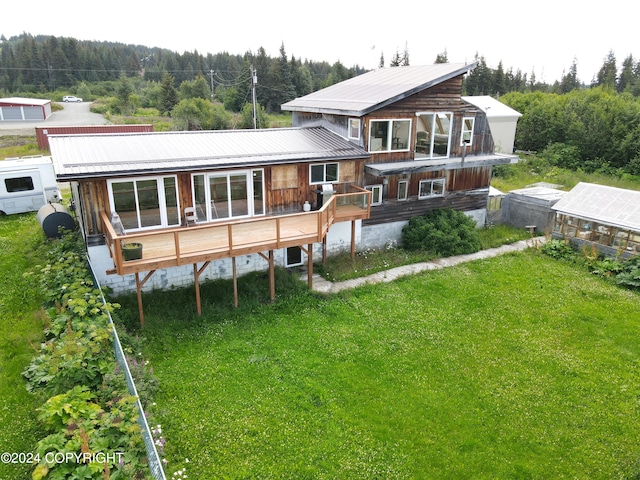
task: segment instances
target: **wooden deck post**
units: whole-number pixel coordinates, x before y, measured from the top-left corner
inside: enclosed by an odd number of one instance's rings
[[[141,281],[139,277],[139,272],[135,273],[136,286],[138,306],[139,310],[140,326],[144,328],[144,316],[142,298],[142,291],[141,293],[142,288],[146,282],[155,272],[155,270],[151,270]]]
[[[275,269],[274,267],[275,263],[274,258],[274,254],[273,250],[269,250],[269,272],[270,294],[270,298],[272,301],[275,300]]]
[[[274,267],[275,263],[274,258],[274,254],[273,250],[269,250],[268,256],[261,252],[257,252],[262,258],[268,262],[269,274],[270,299],[273,301],[275,298],[275,271]]]
[[[352,220],[351,223],[351,258],[354,259],[355,257],[355,249],[356,229],[356,221]]]
[[[233,258],[232,256],[233,277],[234,300],[234,305],[237,309],[239,303],[238,300],[237,276],[236,258],[235,255]]]
[[[308,283],[309,289],[313,289],[313,283],[312,279],[313,273],[313,244],[308,244],[308,253],[307,251],[308,259]]]
[[[194,281],[196,298],[196,302],[197,312],[200,316],[202,312],[201,305],[201,298],[200,291],[199,278],[202,273],[206,268],[209,265],[210,261],[206,261],[200,269],[197,268],[197,263],[193,263],[194,271]]]
[[[322,261],[323,265],[326,264],[327,256],[327,235],[325,235],[323,239],[322,246]]]

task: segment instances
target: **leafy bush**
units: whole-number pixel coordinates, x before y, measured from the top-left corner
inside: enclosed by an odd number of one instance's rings
[[[622,270],[616,277],[616,282],[620,285],[622,285],[632,289],[640,289],[640,256],[636,256],[622,264]]]
[[[52,396],[39,410],[39,418],[49,434],[39,441],[36,448],[38,459],[32,475],[33,479],[58,479],[75,478],[98,479],[145,479],[146,452],[137,421],[138,413],[136,398],[129,395],[125,378],[116,367],[113,345],[113,328],[108,314],[120,305],[105,303],[101,291],[95,287],[81,248],[82,242],[79,236],[71,234],[54,243],[48,256],[50,264],[38,268],[38,278],[45,297],[45,329],[46,341],[42,343],[38,353],[23,372],[29,391],[40,391]],[[90,453],[123,453],[116,459],[96,459]],[[150,392],[155,385],[151,378],[144,389]],[[142,373],[148,373],[143,365]]]
[[[479,233],[474,221],[463,213],[449,208],[435,210],[424,216],[412,217],[407,225],[402,230],[403,241],[404,247],[410,250],[423,250],[431,252],[438,256],[444,257],[478,252],[482,247]]]
[[[573,260],[575,257],[575,251],[569,242],[556,239],[551,239],[542,246],[541,251],[545,254],[553,258],[558,259]]]
[[[77,386],[64,393],[52,397],[40,408],[38,417],[50,434],[38,442],[36,449],[39,461],[32,475],[32,479],[62,479],[73,478],[98,479],[109,478],[113,480],[136,479],[146,478],[142,472],[145,459],[145,451],[137,419],[136,397],[116,392],[105,408],[94,401],[96,397],[86,386]],[[73,458],[74,461],[60,462],[61,458]]]

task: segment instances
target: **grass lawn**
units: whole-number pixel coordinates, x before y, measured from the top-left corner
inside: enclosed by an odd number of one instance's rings
[[[196,317],[193,288],[145,295],[145,354],[162,384],[153,413],[167,439],[168,476],[185,465],[190,478],[354,478],[453,478],[636,478],[640,472],[640,324],[640,295],[617,287],[572,264],[555,261],[533,250],[405,278],[390,284],[372,285],[328,297],[307,292],[295,277],[279,270],[276,287],[278,302],[269,303],[267,278],[239,279],[240,309],[231,309],[232,287],[227,281],[203,284],[203,317]],[[135,296],[119,298],[124,323],[135,325],[137,308]]]
[[[39,313],[42,302],[37,286],[23,277],[23,273],[30,270],[36,265],[44,261],[42,245],[44,236],[34,214],[25,214],[0,217],[0,244],[2,252],[0,258],[0,452],[32,453],[36,442],[42,437],[35,411],[43,402],[35,396],[27,393],[24,380],[21,374],[35,353],[34,347],[38,347],[43,335],[43,327]],[[30,477],[31,465],[0,463],[0,480],[23,480]]]

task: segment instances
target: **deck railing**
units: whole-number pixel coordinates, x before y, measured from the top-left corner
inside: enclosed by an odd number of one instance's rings
[[[101,211],[101,218],[106,241],[115,265],[115,273],[119,275],[227,258],[281,248],[304,245],[323,241],[329,229],[334,223],[369,218],[371,192],[356,186],[348,186],[351,192],[334,194],[319,210],[277,216],[255,217],[245,219],[206,223],[185,227],[166,228],[120,235],[116,233],[106,213]],[[124,261],[121,247],[127,243],[141,243],[143,247],[143,259]]]

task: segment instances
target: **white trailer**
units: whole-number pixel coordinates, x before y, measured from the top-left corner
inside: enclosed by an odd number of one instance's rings
[[[51,158],[42,156],[13,158],[0,161],[0,215],[5,215],[36,211],[46,204],[60,201],[61,197]]]

